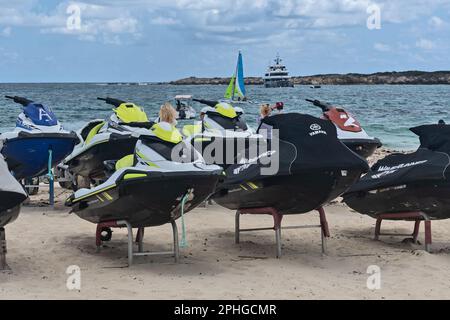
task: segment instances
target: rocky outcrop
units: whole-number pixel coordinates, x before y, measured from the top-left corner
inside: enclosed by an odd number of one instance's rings
[[[422,72],[424,71],[407,71],[405,72],[386,72],[370,74],[358,74],[354,73],[346,74],[330,74],[292,77],[293,83],[297,85],[308,85],[312,84],[329,85],[375,85],[379,84],[406,85],[423,85],[450,84],[450,71]],[[191,77],[171,82],[169,83],[173,85],[226,85],[230,82],[230,78],[201,78]],[[249,77],[245,79],[246,85],[263,85],[263,79],[259,77]]]

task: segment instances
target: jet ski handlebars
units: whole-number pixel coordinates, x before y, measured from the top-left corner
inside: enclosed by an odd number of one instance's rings
[[[15,96],[11,96],[5,95],[5,98],[13,100],[16,103],[20,104],[25,107],[34,101],[21,97]]]
[[[304,99],[308,102],[312,103],[313,105],[318,107],[322,109],[323,112],[325,112],[329,111],[332,107],[332,106],[326,103],[324,103],[318,100]]]
[[[194,97],[193,101],[198,102],[198,103],[206,105],[214,108],[218,103],[219,105],[219,101],[206,100],[202,99],[195,99]]]
[[[116,107],[118,107],[122,104],[127,102],[121,100],[108,97],[104,98],[102,98],[98,97],[97,100],[105,101],[108,104],[112,105]]]

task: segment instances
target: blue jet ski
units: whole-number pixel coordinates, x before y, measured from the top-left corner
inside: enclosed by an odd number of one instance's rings
[[[7,96],[5,97],[23,106],[22,113],[18,116],[15,129],[13,131],[1,134],[0,139],[3,143],[3,147],[1,151],[8,165],[9,169],[17,180],[28,179],[43,175],[48,172],[49,167],[52,167],[60,162],[71,152],[79,140],[76,133],[64,130],[51,109],[41,104],[39,104],[25,98]]]

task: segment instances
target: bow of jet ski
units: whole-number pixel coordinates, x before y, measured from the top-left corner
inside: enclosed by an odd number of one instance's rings
[[[5,162],[3,156],[0,155],[0,228],[2,228],[16,219],[19,213],[21,203],[25,201],[28,196],[22,187],[15,178],[11,175]]]
[[[331,120],[336,127],[338,138],[349,148],[356,153],[365,158],[369,157],[374,153],[376,149],[380,148],[382,145],[381,141],[377,138],[372,137],[367,134],[355,117],[342,108],[330,105],[317,100],[306,99],[305,100],[322,109],[324,119]]]
[[[218,166],[205,164],[200,155],[189,145],[184,143],[177,129],[167,123],[161,122],[152,126],[147,135],[141,135],[136,145],[134,154],[123,158],[114,165],[116,170],[103,184],[91,189],[81,189],[76,192],[67,200],[66,205],[72,207],[72,211],[85,220],[96,223],[125,220],[133,227],[145,227],[162,225],[178,218],[184,212],[190,211],[208,198],[213,192],[222,171]]]
[[[13,172],[15,178],[19,180],[27,178],[31,178],[42,175],[47,172],[49,164],[49,159],[51,159],[51,166],[55,165],[64,159],[67,155],[71,153],[74,147],[78,142],[78,138],[75,133],[64,130],[54,113],[47,107],[24,98],[5,96],[15,102],[22,105],[23,111],[18,117],[14,131],[1,134],[0,140],[3,140],[3,147],[1,151],[5,158],[10,170]]]
[[[344,200],[351,208],[360,213],[374,217],[384,213],[423,212],[433,219],[443,219],[450,218],[450,126],[443,124],[438,125],[427,125],[410,129],[420,137],[421,144],[418,150],[412,153],[406,154],[399,153],[390,155],[376,163],[367,174],[344,195]]]

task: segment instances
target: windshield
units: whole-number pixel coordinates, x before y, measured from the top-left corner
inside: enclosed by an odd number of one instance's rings
[[[35,125],[44,126],[53,126],[57,125],[58,121],[55,115],[52,110],[45,106],[41,104],[37,104],[31,103],[26,106],[23,111],[26,117],[30,119]]]

